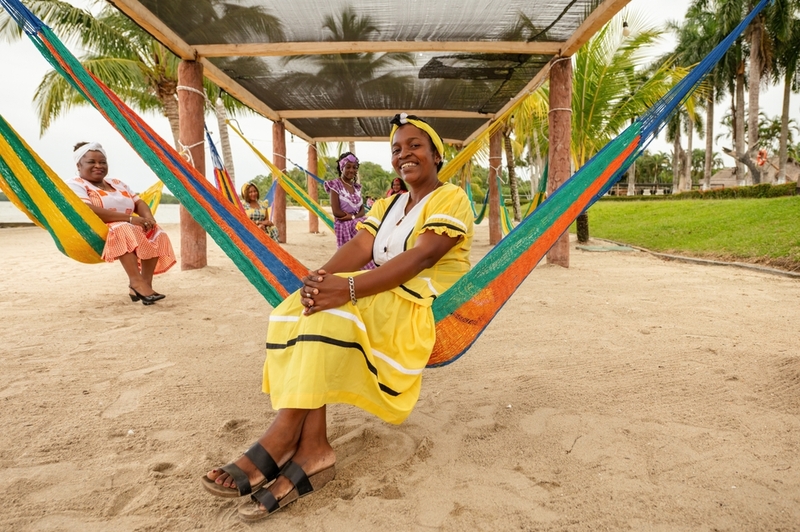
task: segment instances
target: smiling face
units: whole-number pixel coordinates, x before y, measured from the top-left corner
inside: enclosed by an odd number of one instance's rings
[[[106,157],[100,152],[90,150],[85,153],[78,163],[77,167],[80,177],[92,183],[99,183],[105,178],[108,173],[108,165]]]
[[[258,201],[259,193],[258,189],[253,185],[252,185],[248,187],[247,192],[247,200],[251,202],[255,202]]]
[[[437,166],[440,160],[440,156],[435,150],[429,136],[423,131],[412,124],[406,124],[397,129],[392,140],[392,166],[401,178],[412,187],[438,182],[437,171]]]
[[[342,178],[349,182],[355,179],[359,167],[357,163],[347,162],[342,169]]]

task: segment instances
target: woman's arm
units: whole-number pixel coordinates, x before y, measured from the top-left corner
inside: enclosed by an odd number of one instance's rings
[[[433,266],[454,246],[458,243],[459,238],[438,234],[432,231],[425,231],[418,238],[414,247],[398,255],[380,267],[360,275],[354,279],[356,297],[364,297],[392,289],[413,278],[424,270]],[[350,300],[349,283],[347,279],[329,274],[352,270],[342,268],[347,258],[342,253],[347,245],[341,248],[328,263],[316,272],[311,272],[304,280],[303,294],[311,294],[311,298],[303,298],[304,304],[310,299],[314,308],[307,309],[305,313],[309,314],[322,310],[338,307]],[[361,231],[348,244],[365,232],[371,241],[373,236],[365,231]]]
[[[329,273],[337,273],[342,272],[357,271],[369,262],[372,258],[372,253],[374,237],[369,231],[363,229],[358,231],[354,237],[337,250],[334,254],[322,268]]]
[[[342,220],[352,219],[351,214],[344,212],[341,208],[339,198],[339,194],[332,190],[329,193],[332,212],[335,218]]]
[[[114,211],[88,204],[87,205],[104,223],[123,222],[127,222],[141,227],[145,230],[149,230],[156,223],[152,216],[149,208],[145,202],[139,200],[135,205],[134,211],[141,215],[137,216],[130,215],[123,212]],[[144,205],[144,208],[149,215],[149,218],[142,215],[138,209],[140,203]]]

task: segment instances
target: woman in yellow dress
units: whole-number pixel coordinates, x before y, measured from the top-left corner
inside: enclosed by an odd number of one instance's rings
[[[270,219],[269,201],[265,200],[260,200],[260,192],[257,186],[251,182],[247,182],[242,186],[241,193],[241,197],[245,211],[249,218],[256,223],[256,225],[269,235],[274,241],[279,242],[278,229]]]
[[[354,238],[341,247],[325,265],[303,277],[303,287],[274,309],[270,316],[263,379],[263,391],[270,394],[272,405],[278,412],[269,428],[247,452],[234,462],[209,472],[201,478],[204,488],[219,497],[237,497],[260,487],[238,510],[244,520],[258,520],[323,485],[334,477],[336,456],[327,439],[326,404],[347,403],[365,410],[390,423],[399,424],[407,418],[418,400],[423,372],[435,342],[435,325],[431,308],[432,301],[470,269],[469,256],[473,233],[473,217],[468,198],[460,188],[437,179],[442,163],[443,144],[437,133],[425,121],[403,114],[392,119],[391,147],[393,167],[409,186],[409,192],[376,201]],[[379,267],[373,270],[358,271],[372,259]]]

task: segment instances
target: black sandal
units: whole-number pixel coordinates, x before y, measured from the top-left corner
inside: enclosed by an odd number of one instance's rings
[[[326,484],[335,478],[335,464],[309,476],[303,470],[300,466],[290,460],[281,470],[280,475],[288,478],[294,487],[291,491],[279,500],[267,488],[261,488],[250,496],[251,500],[241,505],[238,510],[240,518],[246,521],[256,521],[264,518],[302,497],[322,488]]]
[[[226,487],[209,478],[206,474],[201,477],[201,484],[208,492],[218,497],[231,498],[247,495],[260,488],[265,484],[275,479],[280,474],[281,470],[274,460],[259,442],[255,442],[244,454],[263,475],[264,479],[252,486],[246,473],[233,462],[219,468],[230,475],[237,487]]]

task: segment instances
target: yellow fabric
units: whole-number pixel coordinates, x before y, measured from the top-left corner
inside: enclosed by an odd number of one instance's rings
[[[444,185],[435,191],[420,215],[410,241],[410,246],[425,229],[462,237],[437,265],[421,273],[420,277],[405,284],[416,289],[421,297],[414,297],[401,288],[358,299],[356,306],[349,302],[340,307],[305,317],[298,290],[272,311],[267,336],[267,354],[263,372],[263,391],[270,394],[273,408],[318,408],[326,404],[343,403],[354,405],[390,423],[399,424],[407,418],[418,400],[423,372],[436,340],[435,323],[430,305],[433,285],[438,292],[450,286],[469,269],[468,257],[472,236],[472,213],[465,192],[454,185]],[[378,220],[385,214],[390,198],[376,201]],[[339,275],[345,277],[369,273],[363,271]],[[365,221],[363,228],[372,232],[370,224]]]
[[[147,204],[152,214],[155,215],[161,200],[164,186],[163,182],[157,181],[156,183],[141,193],[139,194],[139,198]]]
[[[443,142],[437,132],[427,123],[421,120],[406,117],[402,117],[405,121],[405,122],[413,125],[424,131],[428,134],[432,141],[440,156],[444,157],[444,151]],[[395,124],[393,124],[390,134],[390,144],[392,143],[395,133],[399,127]]]
[[[428,230],[460,239],[458,243],[433,267],[423,271],[415,278],[394,289],[399,296],[427,306],[431,305],[435,296],[443,292],[455,283],[470,267],[469,256],[474,229],[473,224],[473,215],[468,197],[462,189],[450,183],[445,183],[433,192],[417,221],[413,232],[407,243],[406,250],[414,246],[419,235]],[[357,228],[366,230],[375,236],[382,220],[394,197],[378,199],[373,205],[364,221],[359,223]]]
[[[38,226],[47,228],[65,255],[79,262],[92,264],[102,262],[101,256],[91,246],[68,218],[43,186],[31,172],[6,138],[0,135],[0,155],[4,159],[10,170],[18,179],[33,202],[39,209],[44,219],[39,219],[26,208],[0,175],[0,188],[15,205]],[[107,237],[108,227],[75,194],[63,180],[59,178],[18,134],[17,139],[34,160],[50,183],[63,198],[86,223],[91,230],[103,239]]]

